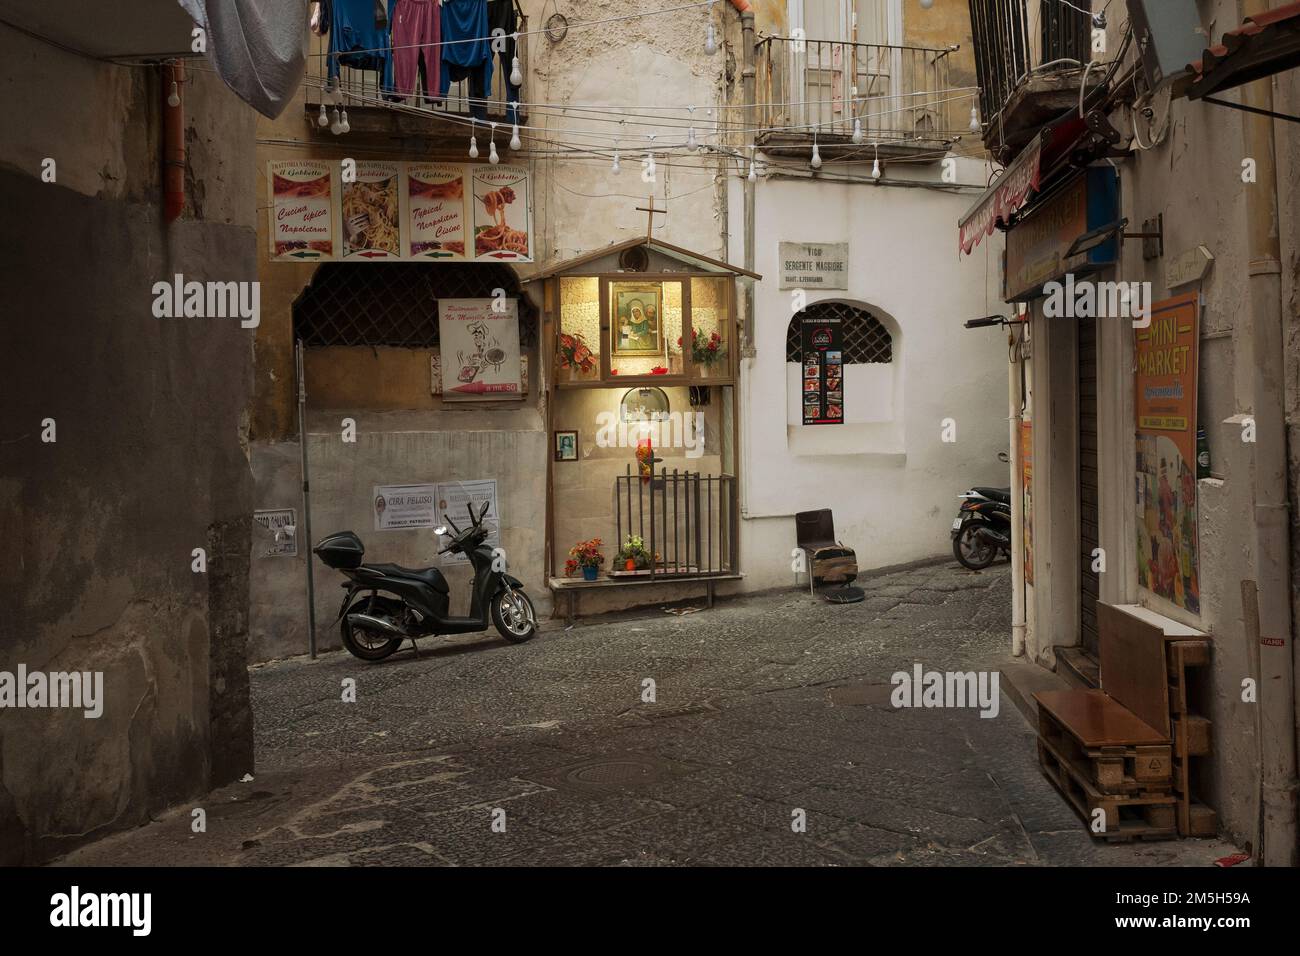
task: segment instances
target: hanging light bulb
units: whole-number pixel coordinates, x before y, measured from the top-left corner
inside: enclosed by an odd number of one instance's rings
[[[509,146],[512,151],[516,151],[520,149],[522,145],[518,123],[516,121],[512,127],[512,133]]]
[[[851,138],[854,145],[861,145],[864,139],[860,118],[855,117],[854,121],[852,137]]]
[[[817,170],[822,167],[822,162],[817,141],[815,137],[812,148],[811,165],[812,169]]]
[[[757,181],[755,152],[755,147],[751,145],[751,157],[747,181],[753,183]]]
[[[705,50],[706,54],[711,56],[715,54],[717,49],[717,45],[712,13],[714,0],[708,0],[708,8],[707,15],[709,20],[706,33]]]
[[[479,152],[477,144],[476,135],[472,129],[468,156],[473,159],[477,159],[479,155]]]
[[[656,175],[656,167],[654,153],[651,151],[647,153],[647,160],[646,169],[649,177],[653,180]]]
[[[320,109],[317,121],[319,127],[324,127],[328,126],[330,122],[323,100],[320,105]]]
[[[515,32],[512,37],[514,44],[515,53],[512,59],[512,67],[510,77],[510,81],[514,86],[518,87],[522,86],[523,80],[523,76],[520,57],[518,55],[518,38],[519,34]]]
[[[336,104],[333,109],[332,120],[329,130],[335,135],[339,135],[343,132],[339,108]]]
[[[873,161],[873,167],[871,173],[873,180],[880,180],[882,173],[879,161],[878,154]]]
[[[971,110],[969,128],[971,132],[976,133],[981,132],[981,127],[976,106],[973,103]]]
[[[495,130],[497,123],[491,123],[489,149],[489,163],[494,165],[499,163],[499,157],[495,143]]]
[[[172,108],[177,108],[180,104],[178,85],[174,79],[171,84],[170,91],[166,101],[168,106]]]
[[[619,152],[616,150],[614,154],[611,168],[611,172],[613,175],[617,175],[621,173],[621,169]]]
[[[347,134],[350,130],[350,125],[346,108],[343,108],[341,116],[341,132]]]

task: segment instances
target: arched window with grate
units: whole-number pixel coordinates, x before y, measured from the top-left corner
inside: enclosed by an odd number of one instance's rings
[[[787,398],[787,423],[797,436],[820,431],[828,433],[819,438],[803,437],[796,439],[808,454],[858,453],[866,450],[893,449],[897,443],[891,438],[879,439],[880,430],[901,428],[902,391],[899,326],[894,318],[864,303],[822,300],[808,305],[788,322],[786,340]],[[827,401],[839,401],[843,416],[838,425],[870,429],[850,437],[848,427],[804,428],[805,383],[803,379],[802,328],[804,320],[837,320],[841,327],[842,388],[827,392]]]
[[[893,362],[893,336],[877,317],[865,309],[844,302],[818,302],[795,314],[788,327],[786,349],[788,363],[802,363],[801,327],[803,319],[841,319],[844,365]]]
[[[293,307],[294,334],[309,348],[336,346],[380,346],[435,349],[439,343],[437,299],[491,298],[498,287],[519,300],[520,346],[526,350],[536,343],[537,311],[520,291],[518,280],[510,268],[501,264],[401,263],[322,263]]]

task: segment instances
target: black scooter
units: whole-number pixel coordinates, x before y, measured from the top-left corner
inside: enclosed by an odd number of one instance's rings
[[[1009,488],[975,487],[958,496],[962,502],[958,516],[954,519],[951,532],[954,555],[961,564],[970,570],[981,570],[990,566],[999,555],[1010,556],[1011,540],[1011,501]],[[997,457],[1006,463],[1009,459],[1005,452]]]
[[[392,655],[407,638],[486,631],[490,620],[502,637],[512,643],[524,643],[536,634],[536,614],[520,580],[497,568],[493,550],[484,544],[489,534],[482,522],[490,503],[484,502],[476,517],[472,505],[467,505],[471,525],[462,531],[444,514],[444,519],[454,532],[451,542],[437,553],[465,553],[474,569],[469,616],[461,617],[449,615],[449,589],[443,574],[436,567],[412,569],[390,564],[363,564],[364,545],[352,531],[330,534],[313,551],[324,563],[349,578],[339,616],[343,645],[357,658],[375,662]],[[440,537],[448,532],[445,526],[434,530]],[[367,595],[352,603],[359,593],[368,591]]]

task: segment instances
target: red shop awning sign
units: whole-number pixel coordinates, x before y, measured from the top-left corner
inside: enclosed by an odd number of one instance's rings
[[[1011,216],[1026,203],[1033,192],[1038,189],[1040,182],[1042,140],[1037,136],[959,221],[959,248],[962,253],[969,254],[982,239],[992,234],[999,223],[1009,224]]]

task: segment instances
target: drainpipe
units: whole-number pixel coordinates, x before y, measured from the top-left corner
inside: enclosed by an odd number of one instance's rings
[[[1024,360],[1020,344],[1027,326],[1021,327],[1020,336],[1014,326],[1009,331],[1012,345],[1015,349],[1015,361],[1009,364],[1008,375],[1010,449],[1010,478],[1012,519],[1011,524],[1012,590],[1012,656],[1019,658],[1025,654],[1026,640],[1026,618],[1023,525],[1024,520],[1023,465],[1021,458],[1022,397],[1020,393],[1021,371]]]
[[[751,417],[747,412],[752,408],[750,401],[751,383],[754,370],[755,300],[754,281],[747,277],[742,282],[744,313],[740,386],[741,408],[744,415],[742,433],[746,437],[742,443],[741,496],[741,517],[748,517],[747,505],[751,469],[749,452],[752,445],[748,435]],[[742,40],[742,93],[745,128],[752,130],[756,129],[755,17],[746,0],[731,0],[741,14]],[[755,264],[755,247],[756,183],[750,183],[747,177],[743,180],[744,218],[744,268],[753,273]],[[755,150],[751,149],[749,160],[753,163]]]
[[[163,161],[164,221],[169,224],[179,218],[184,206],[185,148],[184,139],[184,66],[178,62],[164,65],[162,71]],[[168,103],[174,86],[179,100],[174,107]]]
[[[1242,114],[1245,155],[1257,161],[1257,183],[1246,186],[1246,207],[1250,318],[1244,328],[1246,353],[1253,358],[1250,396],[1256,428],[1254,455],[1254,544],[1258,598],[1261,672],[1258,676],[1262,758],[1263,848],[1255,848],[1256,858],[1267,866],[1295,866],[1297,841],[1295,664],[1292,636],[1286,433],[1284,416],[1285,372],[1277,178],[1273,121],[1264,115]],[[1242,87],[1242,104],[1264,110],[1273,110],[1271,78],[1263,78]],[[1243,17],[1266,12],[1268,0],[1244,0]]]

